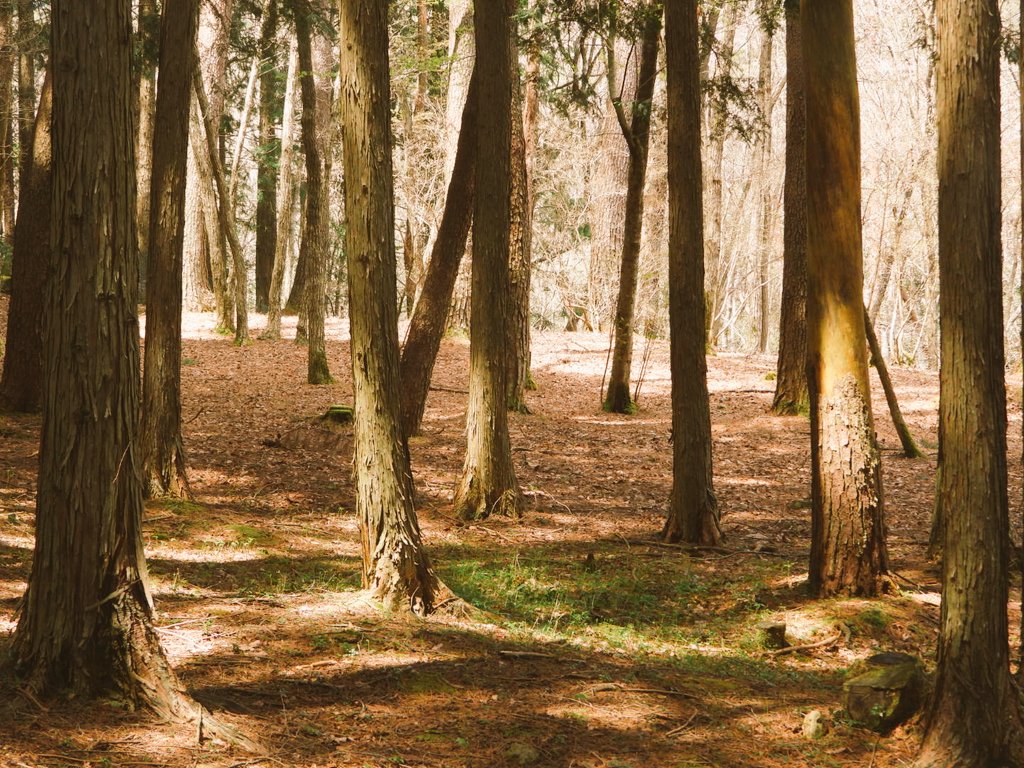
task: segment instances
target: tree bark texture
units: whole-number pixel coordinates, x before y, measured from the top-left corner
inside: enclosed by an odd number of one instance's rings
[[[144,490],[154,496],[190,497],[181,425],[181,336],[185,185],[190,121],[181,117],[190,114],[193,70],[195,66],[194,45],[198,19],[199,0],[166,0],[160,34],[159,91],[155,109],[149,222],[142,223],[150,230],[146,291],[146,336],[143,384],[143,411],[141,441]]]
[[[44,364],[42,337],[47,279],[53,269],[50,240],[51,194],[52,178],[51,125],[52,82],[49,69],[44,83],[31,144],[31,161],[22,180],[21,197],[15,229],[12,269],[12,286],[2,378],[0,382],[0,405],[22,412],[37,411],[41,406]]]
[[[481,518],[494,514],[518,516],[522,498],[512,460],[508,428],[506,364],[512,198],[511,150],[513,117],[514,87],[508,45],[513,26],[515,0],[500,2],[481,0],[475,3],[475,29],[479,86],[477,161],[477,178],[473,230],[469,404],[467,415],[467,450],[463,471],[455,493],[455,514],[465,519]]]
[[[875,439],[871,407],[863,299],[859,101],[856,74],[852,2],[827,3],[805,0],[801,11],[806,70],[807,125],[808,273],[808,376],[811,404],[812,482],[812,540],[809,578],[812,591],[821,597],[838,594],[875,595],[887,584],[888,557],[886,548],[880,458]]]
[[[713,490],[712,442],[704,328],[704,263],[701,142],[701,92],[696,0],[667,2],[665,28],[668,85],[669,274],[671,341],[673,464],[673,487],[663,536],[667,542],[718,544],[722,539],[717,502]]]
[[[156,70],[144,54],[139,72],[137,152],[136,158],[138,195],[136,213],[138,228],[140,267],[145,269],[148,262],[151,180],[153,169],[153,147],[155,124]],[[152,47],[153,41],[149,39],[159,27],[160,13],[155,0],[139,0],[139,36],[144,50]],[[143,283],[148,278],[148,274],[143,274]]]
[[[355,396],[355,467],[357,511],[360,522],[364,587],[384,603],[426,614],[434,608],[439,587],[422,540],[413,504],[413,486],[408,450],[400,421],[397,310],[397,260],[394,241],[394,205],[387,19],[388,0],[340,0],[341,104],[346,211],[349,223],[345,237],[348,257],[353,385]]]
[[[786,53],[786,151],[784,190],[784,246],[783,277],[776,387],[772,409],[778,416],[809,412],[806,366],[807,356],[807,202],[806,159],[806,95],[800,19],[800,0],[785,0]]]
[[[18,17],[17,22],[18,52],[18,72],[17,81],[18,103],[19,146],[21,150],[19,170],[19,185],[23,184],[28,177],[28,169],[33,160],[29,150],[33,143],[36,108],[36,76],[34,58],[38,48],[42,47],[39,32],[39,27],[36,23],[33,0],[17,0]]]
[[[918,767],[1024,765],[1024,739],[1019,696],[1009,673],[1007,603],[1008,599],[1009,527],[1006,454],[1006,412],[1002,302],[1000,150],[1000,21],[997,0],[941,0],[937,3],[938,71],[939,264],[941,347],[940,388],[940,450],[937,490],[943,537],[943,589],[936,677]]]

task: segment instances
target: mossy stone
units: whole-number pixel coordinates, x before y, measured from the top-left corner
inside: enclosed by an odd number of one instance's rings
[[[845,705],[848,716],[855,723],[880,733],[888,732],[914,715],[922,705],[925,679],[921,665],[917,659],[901,654],[881,654],[868,660],[868,671],[851,678],[844,683]]]

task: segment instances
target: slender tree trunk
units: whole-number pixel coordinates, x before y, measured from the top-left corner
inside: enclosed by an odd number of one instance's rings
[[[888,569],[880,463],[872,420],[863,299],[860,163],[859,99],[856,76],[852,0],[835,3],[803,3],[802,26],[806,68],[807,120],[807,182],[808,212],[808,375],[811,403],[812,485],[812,535],[809,585],[818,597],[838,594],[875,595],[886,586]]]
[[[0,223],[3,241],[8,245],[12,244],[15,226],[16,200],[14,176],[14,168],[15,164],[13,135],[14,127],[13,93],[10,85],[13,78],[16,55],[14,46],[13,11],[13,3],[8,0],[0,3],[0,84],[4,84],[0,89]]]
[[[280,145],[276,133],[282,96],[277,81],[278,59],[276,37],[279,21],[278,0],[268,0],[261,22],[260,43],[261,68],[260,87],[259,146],[257,154],[256,255],[256,307],[259,312],[268,312],[277,234],[277,171],[280,155]]]
[[[936,677],[918,767],[1024,765],[1024,730],[1019,695],[1009,673],[1007,600],[1008,596],[1009,534],[1006,452],[1006,414],[1002,296],[1000,153],[1000,20],[997,0],[938,0],[939,253],[941,346],[940,444],[937,496],[943,522],[943,591]]]
[[[137,213],[140,263],[140,267],[145,269],[148,261],[151,181],[153,169],[153,155],[156,73],[152,63],[143,55],[138,87],[137,179],[138,185]],[[160,13],[156,6],[156,0],[139,0],[139,35],[145,48],[155,42],[149,38],[158,30]],[[144,284],[149,274],[143,274]]]
[[[151,184],[150,246],[146,288],[146,336],[143,385],[143,412],[141,438],[144,491],[152,495],[190,497],[185,453],[181,431],[181,327],[185,178],[187,170],[189,123],[180,116],[190,114],[192,73],[195,66],[194,46],[198,17],[199,0],[188,0],[179,3],[167,2],[161,30],[159,88],[155,109]]]
[[[29,174],[29,167],[32,162],[32,156],[29,150],[32,146],[36,111],[36,89],[34,56],[40,44],[38,26],[35,21],[34,4],[33,0],[17,0],[18,15],[17,30],[19,57],[17,82],[18,100],[19,145],[21,150],[19,170],[19,184],[24,184]]]
[[[11,300],[8,311],[6,344],[0,393],[0,405],[21,412],[36,411],[41,406],[44,363],[42,329],[47,277],[51,264],[50,234],[52,171],[51,136],[50,129],[52,86],[49,69],[43,87],[31,147],[31,159],[22,178],[19,209],[14,235]]]
[[[317,59],[314,63],[310,15],[325,12],[321,3],[315,12],[312,5],[298,0],[295,15],[302,104],[301,133],[305,157],[307,188],[305,222],[300,249],[304,252],[307,271],[304,295],[308,350],[307,378],[309,384],[326,384],[331,382],[325,343],[326,276],[329,217],[327,190],[329,164],[325,161],[329,151],[328,136],[331,128],[332,98],[330,43],[318,34]]]
[[[293,224],[291,198],[293,173],[292,168],[293,153],[294,107],[298,61],[297,47],[293,37],[290,49],[285,91],[280,163],[277,185],[277,195],[278,229],[276,239],[276,248],[270,290],[268,319],[263,338],[281,339],[282,296],[283,283]]]
[[[774,45],[775,23],[771,8],[771,0],[759,0],[762,31],[762,40],[759,61],[758,89],[760,98],[761,115],[764,121],[763,129],[758,138],[758,151],[760,186],[760,202],[758,228],[758,279],[759,283],[758,352],[763,355],[768,351],[771,310],[770,304],[769,267],[771,260],[773,217],[775,202],[772,192],[771,173],[772,144],[773,80],[772,58]]]
[[[807,209],[806,154],[806,109],[805,80],[800,21],[800,0],[786,0],[785,9],[786,41],[786,80],[787,98],[786,161],[784,188],[784,257],[779,346],[776,386],[772,409],[778,416],[809,412],[806,366],[807,356]]]
[[[475,7],[475,33],[479,86],[477,162],[477,179],[473,228],[470,364],[470,391],[467,418],[467,451],[462,476],[455,492],[454,511],[462,519],[482,518],[492,514],[518,516],[522,498],[512,460],[508,428],[506,366],[502,362],[507,336],[512,193],[511,163],[514,86],[508,49],[516,0],[477,0]]]
[[[386,604],[424,614],[433,610],[441,587],[433,573],[422,540],[413,504],[413,487],[408,450],[400,422],[397,311],[397,262],[394,241],[394,210],[387,21],[388,0],[340,0],[341,101],[346,210],[349,223],[345,237],[348,256],[353,380],[355,396],[355,467],[357,510],[360,522],[364,587]]]
[[[870,362],[876,369],[885,395],[891,418],[900,440],[906,458],[921,458],[923,455],[916,444],[903,417],[893,385],[872,324],[865,310],[865,328],[870,354]]]
[[[665,27],[668,86],[669,273],[671,341],[673,465],[673,488],[663,537],[668,541],[718,545],[722,538],[712,476],[712,443],[704,331],[704,277],[700,87],[696,0],[667,3]]]
[[[631,123],[627,124],[621,101],[613,99],[620,124],[630,149],[630,163],[628,177],[622,254],[621,258],[619,288],[614,325],[614,343],[611,368],[604,403],[604,410],[615,413],[632,413],[635,409],[630,390],[631,370],[633,347],[633,325],[641,245],[645,187],[649,144],[651,109],[656,78],[661,27],[662,6],[660,0],[654,0],[649,7],[649,17],[644,28],[638,82]]]
[[[402,422],[405,434],[410,436],[419,432],[424,412],[433,369],[443,336],[461,261],[465,252],[475,203],[478,121],[478,76],[475,71],[471,79],[459,134],[458,146],[443,213],[427,269],[422,292],[412,317],[402,352],[400,369]]]

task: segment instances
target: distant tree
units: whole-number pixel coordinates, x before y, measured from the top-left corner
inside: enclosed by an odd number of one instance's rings
[[[24,164],[17,220],[15,227],[12,269],[12,285],[2,377],[0,384],[0,406],[23,412],[39,410],[42,401],[43,371],[42,329],[47,275],[51,265],[50,227],[52,164],[50,121],[52,90],[49,69],[44,82],[31,143],[31,162]]]
[[[360,523],[364,587],[386,604],[424,614],[435,608],[439,586],[423,544],[413,504],[413,486],[407,445],[400,420],[397,309],[397,264],[394,237],[394,208],[387,11],[389,0],[340,0],[340,15],[342,144],[345,176],[346,246],[349,274],[352,373],[355,398],[355,431],[354,456],[357,512]]]
[[[809,579],[812,591],[821,597],[837,594],[875,595],[886,585],[888,568],[879,453],[872,418],[863,299],[860,158],[860,124],[852,0],[802,3],[802,36],[806,70],[808,240],[807,245],[808,289],[808,374],[811,405],[812,537]]]
[[[473,246],[471,311],[470,390],[467,418],[467,452],[454,503],[456,515],[466,519],[486,517],[491,514],[519,515],[521,496],[512,459],[507,416],[507,366],[505,362],[508,323],[511,198],[511,174],[512,108],[514,91],[512,65],[508,50],[517,0],[475,0],[476,65],[479,89],[476,199],[473,223]]]
[[[669,1],[666,6],[665,29],[668,87],[669,281],[670,298],[673,462],[673,488],[664,535],[666,541],[711,544],[720,543],[719,513],[712,482],[712,444],[705,344],[704,261],[701,146],[701,91],[696,0]]]
[[[939,256],[941,349],[940,386],[940,449],[937,502],[942,511],[943,585],[936,677],[918,767],[1024,765],[1024,731],[1019,694],[1009,672],[1008,619],[1009,516],[1007,491],[1005,371],[1002,296],[1000,145],[1000,18],[997,0],[938,0],[938,80]]]
[[[277,171],[281,147],[276,132],[282,109],[282,91],[279,81],[279,55],[276,39],[280,17],[278,0],[268,0],[263,10],[260,22],[259,53],[261,59],[258,146],[255,156],[257,168],[255,287],[257,312],[268,312],[269,299],[277,237]]]

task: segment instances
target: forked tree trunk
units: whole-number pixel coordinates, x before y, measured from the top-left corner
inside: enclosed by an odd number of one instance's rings
[[[652,0],[648,9],[649,16],[644,26],[637,88],[631,121],[627,122],[621,100],[612,98],[620,125],[629,146],[630,154],[618,296],[614,324],[614,342],[611,367],[604,403],[604,410],[615,413],[632,413],[635,409],[630,390],[631,368],[633,349],[633,325],[640,256],[652,103],[656,77],[660,39],[662,8],[661,0]]]
[[[811,401],[812,535],[809,579],[812,592],[821,597],[839,594],[876,595],[887,585],[887,557],[880,462],[872,420],[863,299],[859,112],[852,0],[833,3],[803,3],[802,26],[806,68],[807,121],[808,273],[808,376]]]
[[[51,265],[50,226],[52,171],[50,120],[52,91],[50,73],[48,69],[44,82],[31,145],[31,162],[26,164],[21,186],[19,210],[14,235],[11,300],[8,311],[6,344],[0,393],[0,406],[23,412],[36,411],[41,406],[43,379],[42,329],[47,275]]]
[[[146,291],[146,336],[143,385],[143,412],[141,436],[143,484],[149,495],[190,496],[185,455],[181,431],[181,330],[185,184],[190,121],[180,118],[190,114],[192,74],[195,64],[193,52],[198,16],[199,0],[166,5],[161,34],[159,77],[159,90],[155,107],[151,186],[151,215],[148,222],[139,222],[150,230]]]
[[[327,191],[329,165],[326,161],[330,148],[327,140],[331,126],[332,89],[329,58],[324,61],[322,36],[317,48],[322,53],[314,65],[310,15],[314,13],[312,4],[299,0],[296,4],[295,13],[302,106],[301,131],[305,157],[307,190],[305,223],[300,248],[300,261],[304,252],[307,267],[306,284],[304,292],[307,345],[307,379],[309,384],[326,384],[331,382],[325,343],[326,276],[329,218]]]
[[[807,358],[807,205],[806,172],[806,111],[804,70],[800,18],[800,0],[785,0],[786,49],[786,123],[786,161],[784,188],[784,262],[776,388],[772,409],[778,416],[809,412],[806,364]]]
[[[428,265],[422,291],[411,320],[402,352],[400,369],[402,424],[406,435],[411,436],[419,432],[425,408],[433,369],[444,333],[457,277],[466,247],[474,210],[477,152],[478,76],[475,71],[470,81],[458,142],[458,146],[443,213]]]
[[[665,27],[668,87],[669,273],[671,341],[673,464],[673,488],[663,535],[667,542],[718,544],[722,540],[717,502],[713,491],[712,444],[704,330],[704,254],[703,229],[699,52],[696,0],[667,2]]]
[[[277,169],[280,156],[280,144],[276,135],[276,127],[282,98],[277,82],[277,67],[278,57],[276,37],[279,20],[278,0],[268,0],[261,22],[260,37],[261,74],[260,80],[259,148],[256,154],[257,176],[255,276],[256,294],[256,308],[258,312],[268,312],[277,234]]]
[[[506,366],[501,364],[506,341],[508,313],[511,195],[512,106],[514,102],[513,74],[508,49],[516,0],[476,0],[475,5],[475,33],[479,86],[477,162],[477,178],[473,230],[469,404],[467,415],[467,451],[462,474],[455,493],[455,515],[464,519],[482,518],[492,514],[518,516],[522,498],[512,460],[508,427]]]
[[[440,587],[423,544],[413,504],[413,487],[408,450],[400,422],[397,311],[397,264],[394,240],[394,211],[387,12],[388,0],[340,0],[341,102],[346,211],[349,223],[345,233],[349,278],[353,386],[355,395],[355,467],[357,510],[360,523],[364,587],[386,604],[424,614],[433,611]]]
[[[1002,300],[1000,152],[1000,18],[997,0],[938,0],[939,259],[941,344],[940,445],[937,496],[943,522],[943,590],[935,686],[928,712],[918,767],[1024,765],[1024,734],[1019,695],[1009,672],[1007,603],[1008,599],[1009,535],[1006,452],[1006,409]]]

